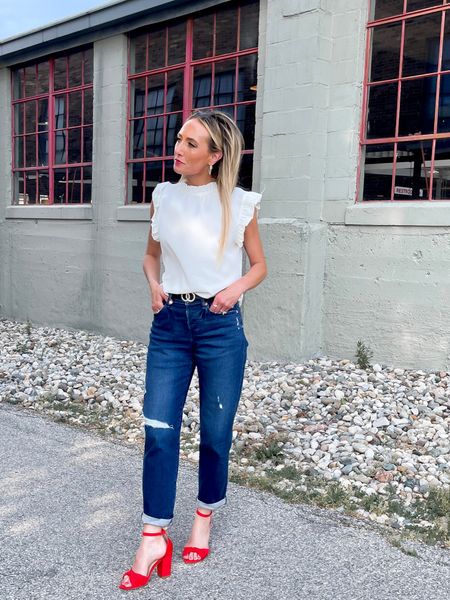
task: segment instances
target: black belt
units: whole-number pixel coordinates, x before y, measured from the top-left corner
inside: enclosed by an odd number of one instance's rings
[[[214,295],[213,297],[205,298],[194,293],[186,293],[180,294],[172,293],[168,293],[170,299],[180,299],[186,302],[192,302],[196,300],[201,300],[205,301],[209,303],[214,299]]]

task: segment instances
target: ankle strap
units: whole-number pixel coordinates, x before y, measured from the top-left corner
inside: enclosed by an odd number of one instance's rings
[[[161,535],[166,533],[165,529],[163,527],[160,532],[153,533],[149,532],[142,532],[142,535],[145,536],[156,536]]]
[[[206,518],[210,517],[213,511],[211,510],[212,511],[208,514],[207,515],[202,513],[197,509],[196,511],[196,515],[197,513],[198,515]]]

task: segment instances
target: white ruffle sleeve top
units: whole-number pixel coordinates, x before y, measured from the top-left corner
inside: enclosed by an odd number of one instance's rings
[[[189,185],[182,181],[173,184],[169,182],[158,183],[152,194],[154,212],[151,222],[152,238],[160,243],[163,268],[161,286],[166,293],[185,293],[192,292],[205,298],[210,298],[242,276],[242,252],[245,228],[253,217],[255,208],[259,210],[262,194],[235,187],[232,193],[231,204],[231,220],[229,233],[221,264],[216,259],[221,230],[221,206],[217,183],[213,182],[199,186]]]

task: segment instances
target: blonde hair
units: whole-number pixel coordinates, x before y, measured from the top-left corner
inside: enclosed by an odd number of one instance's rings
[[[197,110],[186,120],[196,119],[206,128],[209,134],[209,152],[222,152],[222,156],[213,166],[211,174],[215,178],[218,188],[222,210],[221,237],[220,235],[217,259],[221,262],[228,236],[231,220],[231,195],[237,184],[241,159],[241,154],[244,147],[244,139],[235,121],[224,112],[217,110]]]

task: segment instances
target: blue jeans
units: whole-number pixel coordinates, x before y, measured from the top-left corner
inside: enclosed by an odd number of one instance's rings
[[[179,462],[180,434],[184,405],[191,380],[196,366],[199,380],[200,408],[199,480],[197,506],[214,510],[226,504],[229,453],[232,441],[233,423],[241,395],[248,343],[244,333],[240,304],[236,303],[225,315],[210,311],[210,300],[196,299],[192,302],[172,298],[171,294],[160,311],[153,316],[147,358],[146,385],[143,410],[145,422],[145,446],[143,464],[143,522],[165,527],[172,523],[174,510]]]

